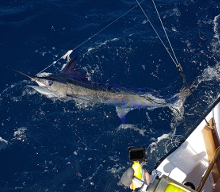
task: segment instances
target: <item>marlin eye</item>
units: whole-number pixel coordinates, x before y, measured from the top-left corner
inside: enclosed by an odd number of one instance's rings
[[[48,85],[51,86],[53,83],[53,81],[48,81]]]

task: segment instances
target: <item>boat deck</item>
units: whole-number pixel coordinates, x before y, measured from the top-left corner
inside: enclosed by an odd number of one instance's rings
[[[157,168],[158,171],[162,172],[162,175],[165,175],[175,180],[180,183],[188,182],[192,182],[196,188],[199,186],[201,180],[214,156],[216,150],[220,145],[219,139],[220,131],[220,103],[218,103],[209,113],[206,117],[206,120],[209,121],[209,127],[204,119],[189,136],[181,145],[179,148],[178,148],[165,159],[162,162]],[[209,175],[202,189],[203,192],[215,192],[220,191],[220,189],[217,189],[218,185],[214,186],[220,182],[220,175],[219,177],[220,169],[220,162],[219,158],[212,171]]]

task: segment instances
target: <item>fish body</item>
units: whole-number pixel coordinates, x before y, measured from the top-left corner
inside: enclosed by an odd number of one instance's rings
[[[153,93],[143,93],[139,91],[132,91],[128,89],[124,88],[120,88],[114,85],[108,85],[90,81],[85,77],[80,74],[77,69],[76,58],[74,58],[57,74],[53,75],[49,75],[44,77],[32,76],[19,71],[16,71],[30,78],[31,80],[36,82],[40,86],[30,86],[40,93],[50,98],[67,99],[81,99],[92,102],[97,103],[104,104],[108,104],[116,106],[117,111],[118,115],[121,119],[124,118],[128,111],[138,108],[145,108],[152,109],[160,107],[171,106],[172,104],[164,99],[159,97],[153,96]]]

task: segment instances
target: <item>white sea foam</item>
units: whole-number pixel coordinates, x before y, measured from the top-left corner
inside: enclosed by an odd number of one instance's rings
[[[118,130],[125,129],[133,129],[135,131],[139,132],[140,135],[145,136],[146,129],[145,131],[145,129],[141,129],[136,126],[132,124],[121,124],[118,128]]]
[[[8,141],[4,139],[1,137],[0,138],[0,150],[3,149],[5,149],[8,145]]]
[[[215,34],[214,33],[214,37],[218,39],[219,41],[219,28],[220,14],[216,16],[215,15],[213,22],[214,25],[213,29]]]
[[[43,73],[39,73],[38,72],[37,77],[46,77],[52,74],[53,73],[41,72]]]
[[[25,141],[27,137],[26,136],[26,132],[27,128],[25,127],[20,127],[22,128],[18,128],[17,131],[15,131],[13,135],[14,137],[14,139],[19,140],[23,142]]]
[[[219,28],[220,18],[220,14],[216,16],[215,16],[212,22],[213,22],[214,28],[213,26],[214,38],[212,42],[211,41],[212,48],[212,52],[215,53],[219,54],[220,44],[220,33]]]
[[[109,40],[106,40],[103,42],[98,43],[95,47],[92,47],[88,48],[86,55],[87,54],[91,54],[91,52],[96,50],[109,43],[110,42],[114,42],[119,40],[119,38],[113,38]]]
[[[149,145],[150,149],[150,153],[151,153],[157,150],[158,146],[158,143],[161,142],[161,141],[169,138],[171,134],[169,132],[168,134],[164,134],[156,139],[156,140]]]

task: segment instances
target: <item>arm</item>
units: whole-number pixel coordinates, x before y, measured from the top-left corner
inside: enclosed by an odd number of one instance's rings
[[[144,174],[145,175],[146,183],[149,185],[151,182],[151,176],[150,175],[146,170]]]

